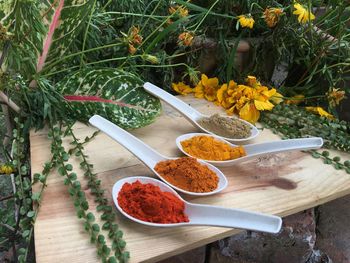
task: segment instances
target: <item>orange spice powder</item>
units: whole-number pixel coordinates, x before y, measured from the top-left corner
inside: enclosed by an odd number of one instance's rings
[[[157,163],[154,169],[167,181],[171,184],[184,190],[192,192],[196,192],[201,193],[214,191],[218,187],[218,183],[219,179],[215,172],[211,170],[205,165],[200,164],[196,159],[188,157],[183,157],[174,160],[170,160],[164,161]]]
[[[183,150],[192,156],[200,159],[214,161],[222,161],[236,159],[245,156],[246,154],[244,147],[242,146],[233,147],[227,143],[221,142],[223,141],[218,140],[211,136],[195,136],[187,140],[181,141],[181,143]]]

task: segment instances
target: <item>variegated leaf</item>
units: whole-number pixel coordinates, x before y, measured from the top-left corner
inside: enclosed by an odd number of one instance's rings
[[[68,50],[70,46],[76,38],[79,33],[86,25],[86,21],[92,11],[94,0],[60,0],[58,5],[56,7],[50,26],[55,26],[53,35],[52,39],[52,43],[50,43],[48,55],[47,59],[48,63],[49,63],[64,55]],[[54,21],[55,15],[59,10],[59,22],[56,26],[52,24],[56,21]],[[61,3],[64,2],[61,11],[60,8],[60,4]],[[46,57],[45,59],[43,63],[45,63]]]
[[[61,92],[72,108],[72,115],[79,120],[86,121],[94,114],[98,114],[110,120],[123,128],[138,128],[146,125],[152,122],[160,113],[161,109],[161,105],[159,100],[144,91],[143,86],[143,81],[136,76],[130,73],[113,69],[101,69],[97,70],[91,69],[85,69],[69,76],[62,80],[57,86],[58,91]]]
[[[13,2],[5,0],[4,6],[7,7],[6,12],[2,18],[1,22],[8,28],[9,33],[13,35],[13,38],[11,42],[11,47],[8,54],[6,63],[8,67],[20,73],[27,78],[29,78],[35,74],[36,70],[36,64],[38,56],[41,53],[43,44],[44,37],[47,31],[46,27],[44,26],[41,12],[45,5],[42,4],[42,1],[30,1],[20,0]]]

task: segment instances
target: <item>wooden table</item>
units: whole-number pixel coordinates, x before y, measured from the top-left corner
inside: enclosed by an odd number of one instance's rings
[[[241,208],[275,215],[286,216],[340,197],[350,193],[350,175],[325,164],[319,159],[312,158],[309,154],[300,152],[291,152],[267,156],[239,165],[222,169],[230,184],[222,193],[208,197],[194,198],[184,197],[194,203],[210,204],[230,208]],[[85,232],[81,221],[77,218],[73,204],[69,196],[67,187],[63,183],[63,178],[56,173],[52,173],[48,179],[40,212],[35,227],[35,241],[36,259],[38,263],[55,262],[98,262],[95,246],[89,243],[89,237]],[[131,257],[130,262],[154,262],[229,236],[239,232],[240,230],[214,227],[185,227],[168,229],[147,227],[130,221],[118,213],[117,221],[123,231]],[[94,163],[94,170],[101,180],[112,205],[111,187],[119,179],[129,176],[152,176],[151,172],[130,153],[117,143],[101,132],[95,139],[88,143],[86,147],[90,162]],[[175,138],[181,134],[196,131],[194,127],[180,115],[168,106],[163,104],[163,113],[152,125],[131,132],[136,136],[166,156],[181,156],[175,145]],[[47,138],[47,129],[32,133],[30,137],[32,173],[40,172],[44,163],[50,159],[50,142]],[[201,100],[185,97],[184,100],[199,111],[209,114],[222,111],[219,107]],[[81,138],[91,135],[95,129],[78,123],[75,127],[76,134]],[[265,128],[255,142],[260,142],[280,139]],[[73,159],[72,163],[84,188],[85,182],[79,168],[79,159]],[[96,215],[93,197],[86,191],[91,210]],[[348,155],[340,154],[345,158],[350,159]]]

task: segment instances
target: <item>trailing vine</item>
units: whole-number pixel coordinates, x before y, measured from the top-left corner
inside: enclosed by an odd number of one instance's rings
[[[95,132],[91,137],[86,137],[83,142],[79,142],[72,129],[72,123],[64,128],[64,130],[56,126],[50,128],[49,136],[52,140],[51,150],[57,166],[59,174],[65,177],[64,184],[69,186],[68,192],[73,199],[74,205],[78,218],[82,219],[85,231],[90,234],[90,242],[96,245],[98,255],[102,260],[102,262],[126,262],[129,257],[129,253],[123,251],[127,243],[122,239],[123,233],[114,222],[115,218],[115,213],[110,205],[108,205],[108,200],[104,195],[104,191],[101,187],[101,181],[97,179],[97,175],[92,171],[93,165],[88,162],[88,156],[83,152],[85,144],[98,134]],[[85,171],[84,176],[88,181],[88,188],[95,197],[94,201],[98,204],[96,208],[98,212],[102,212],[100,220],[104,221],[102,227],[95,221],[95,217],[93,213],[88,211],[89,205],[84,192],[81,188],[81,184],[77,177],[77,175],[73,170],[73,166],[68,162],[72,154],[81,159],[80,167]],[[62,138],[70,135],[73,139],[71,144],[75,146],[67,152],[62,143]],[[108,231],[108,236],[112,242],[111,248],[107,245],[105,237],[100,229]],[[113,255],[110,254],[113,249]]]
[[[101,180],[98,179],[97,174],[92,172],[93,165],[89,163],[87,159],[89,157],[83,152],[84,148],[83,145],[88,142],[94,137],[96,136],[98,132],[96,132],[90,137],[86,137],[83,142],[79,142],[72,129],[70,127],[68,131],[74,140],[70,143],[75,146],[75,147],[68,152],[71,154],[75,153],[75,156],[81,157],[82,161],[80,164],[81,168],[85,171],[84,176],[88,181],[88,189],[90,189],[91,194],[95,196],[95,202],[98,204],[96,208],[98,212],[102,212],[101,219],[104,223],[101,229],[108,231],[108,236],[112,241],[112,249],[116,258],[123,262],[128,260],[129,256],[129,252],[122,252],[126,245],[126,242],[122,239],[123,233],[119,228],[115,221],[116,214],[113,209],[112,206],[108,205],[108,199],[104,196],[104,191],[101,187]]]
[[[270,112],[264,112],[262,115],[260,120],[264,127],[270,129],[276,134],[280,135],[283,139],[288,139],[313,136],[322,137],[324,141],[324,148],[339,150],[350,153],[350,135],[348,131],[350,130],[350,124],[345,121],[341,121],[337,119],[332,120],[327,118],[312,114],[311,114],[301,107],[293,105],[287,105],[278,105]],[[323,151],[322,153],[312,150],[313,151],[308,151],[313,157],[322,159],[325,164],[331,165],[337,170],[342,169],[349,173],[350,173],[350,161],[347,160],[341,164],[341,158],[338,156],[331,157],[329,151]]]
[[[350,124],[345,121],[341,121],[337,119],[332,120],[327,118],[312,114],[301,107],[293,105],[276,105],[271,112],[264,112],[261,117],[261,122],[265,127],[270,129],[275,133],[280,135],[284,139],[299,138],[301,137],[316,136],[324,138],[324,147],[326,148],[339,150],[350,153],[350,133],[348,132],[350,129]]]
[[[324,164],[332,165],[336,170],[345,170],[349,175],[350,173],[350,160],[347,160],[343,162],[341,162],[341,158],[338,156],[330,157],[330,155],[329,151],[323,151],[322,153],[315,151],[310,151],[313,157],[318,159],[319,158],[323,160]]]

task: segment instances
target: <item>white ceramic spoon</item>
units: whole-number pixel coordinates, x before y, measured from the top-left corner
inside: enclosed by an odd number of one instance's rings
[[[226,178],[222,172],[214,166],[205,162],[199,160],[200,163],[207,166],[211,170],[216,173],[219,179],[218,186],[214,191],[202,193],[192,192],[187,191],[177,187],[171,184],[161,177],[154,169],[155,166],[158,162],[178,158],[169,158],[162,155],[128,132],[113,123],[102,117],[98,115],[95,115],[88,120],[94,126],[102,131],[108,135],[131,152],[141,161],[153,171],[159,178],[172,187],[178,191],[186,194],[200,196],[210,195],[215,194],[221,191],[226,187],[228,183]]]
[[[167,103],[182,114],[185,118],[195,126],[207,133],[217,135],[202,127],[198,122],[201,118],[210,117],[199,112],[179,99],[160,88],[151,83],[147,82],[143,86],[146,91],[159,98]],[[219,136],[226,140],[233,142],[244,142],[252,139],[258,136],[259,130],[253,125],[245,120],[239,119],[241,121],[245,123],[250,126],[251,130],[251,134],[249,137],[241,139],[235,139]]]
[[[232,209],[208,205],[194,204],[184,200],[172,189],[167,185],[160,181],[149,177],[127,177],[116,182],[113,187],[112,196],[114,202],[117,208],[123,215],[132,220],[139,223],[150,226],[165,227],[192,226],[190,225],[204,225],[224,227],[228,227],[275,233],[279,233],[282,223],[282,219],[279,217],[271,215],[267,215],[260,213],[247,211],[239,209]],[[150,183],[159,186],[163,192],[169,192],[175,195],[185,203],[185,212],[188,216],[190,222],[178,223],[170,223],[164,224],[147,222],[133,217],[122,210],[118,203],[117,198],[120,190],[125,183],[132,183],[138,180],[144,184]]]
[[[323,139],[319,137],[315,137],[311,138],[292,139],[268,142],[256,144],[243,145],[247,155],[236,159],[224,161],[217,161],[203,160],[205,161],[219,167],[229,166],[249,160],[263,155],[282,152],[286,151],[301,150],[317,149],[322,147],[323,143]],[[185,155],[190,156],[187,152],[184,151],[182,146],[181,141],[187,140],[195,136],[203,136],[214,137],[219,140],[231,145],[232,147],[236,147],[237,145],[232,144],[224,140],[219,136],[211,135],[203,133],[190,133],[179,136],[176,140],[176,143],[178,147]]]

